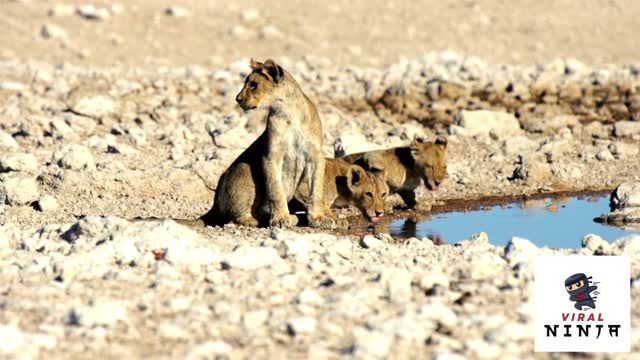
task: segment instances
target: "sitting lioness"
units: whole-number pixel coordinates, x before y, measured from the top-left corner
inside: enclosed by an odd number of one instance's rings
[[[340,206],[355,205],[366,218],[372,223],[377,223],[384,214],[385,199],[389,191],[385,178],[385,172],[372,172],[364,170],[361,166],[352,164],[342,159],[325,159],[324,191],[323,196],[323,205],[325,216],[333,218],[332,205]],[[304,180],[296,191],[293,202],[297,202],[306,209],[310,199],[308,183]],[[340,227],[346,227],[346,223],[341,223]]]
[[[432,191],[437,190],[446,173],[446,163],[447,141],[445,137],[440,136],[433,142],[425,142],[422,137],[415,137],[409,147],[401,147],[348,155],[342,158],[351,163],[357,164],[368,170],[375,171],[385,171],[387,183],[391,193],[396,193],[401,196],[407,207],[416,208],[416,199],[415,190],[422,180],[427,188]]]
[[[248,226],[268,225],[282,227],[294,226],[297,222],[297,216],[289,214],[288,205],[304,177],[311,191],[308,214],[309,224],[314,227],[330,225],[332,220],[325,216],[322,200],[325,165],[321,149],[323,139],[322,126],[316,108],[290,74],[272,60],[262,63],[251,60],[251,73],[246,77],[244,86],[235,99],[245,112],[260,108],[268,109],[267,125],[265,130],[230,166],[222,175],[219,180],[212,209],[201,218],[205,223],[211,225],[220,225],[230,222]]]

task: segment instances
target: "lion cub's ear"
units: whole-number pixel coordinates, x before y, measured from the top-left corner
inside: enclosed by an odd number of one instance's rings
[[[423,147],[425,143],[425,139],[421,136],[415,135],[413,140],[412,141],[410,146],[411,152],[414,156],[415,155],[420,152],[420,151]]]
[[[435,141],[435,144],[440,146],[445,147],[447,146],[447,142],[448,142],[446,137],[442,136],[438,136]]]
[[[251,58],[250,61],[250,66],[252,70],[258,70],[263,68],[263,63],[262,63]]]
[[[351,165],[347,170],[347,185],[349,189],[353,192],[362,184],[362,180],[364,176],[364,171],[361,167],[356,165]]]
[[[276,63],[272,59],[268,59],[263,65],[263,69],[266,74],[267,75],[277,84],[284,76],[284,72],[283,68]]]

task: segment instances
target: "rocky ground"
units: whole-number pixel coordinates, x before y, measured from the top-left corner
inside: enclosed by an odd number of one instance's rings
[[[601,221],[627,224],[637,220],[640,173],[640,65],[632,41],[638,22],[619,14],[633,12],[635,3],[594,6],[564,2],[525,2],[504,18],[501,2],[447,4],[439,1],[396,5],[363,25],[354,18],[378,11],[378,6],[354,0],[347,11],[332,2],[321,9],[299,7],[295,12],[317,11],[307,22],[286,22],[282,4],[213,6],[194,1],[175,6],[149,0],[88,5],[21,0],[2,2],[0,85],[0,358],[277,358],[533,358],[532,269],[535,254],[626,254],[632,258],[632,351],[640,351],[638,299],[640,285],[640,236],[630,236],[610,244],[587,233],[581,249],[539,249],[526,240],[514,239],[506,248],[493,246],[483,233],[456,245],[435,246],[428,238],[401,241],[385,235],[337,234],[306,229],[189,228],[168,220],[131,222],[132,218],[195,219],[210,208],[218,178],[233,159],[257,137],[264,127],[264,113],[243,114],[233,101],[249,68],[247,56],[273,56],[294,76],[317,106],[324,124],[326,156],[332,156],[337,141],[349,152],[405,145],[415,134],[448,136],[448,175],[437,193],[420,192],[419,200],[427,205],[497,196],[521,196],[555,192],[614,191],[612,212]],[[419,11],[431,13],[407,28],[405,22]],[[585,23],[596,23],[587,36],[572,30]],[[355,224],[362,222],[351,209],[338,212]],[[403,36],[387,35],[400,28],[409,33]],[[542,359],[571,356],[536,354]],[[629,353],[605,357],[628,359]],[[328,16],[335,9],[345,17]],[[346,23],[353,32],[344,37]]]

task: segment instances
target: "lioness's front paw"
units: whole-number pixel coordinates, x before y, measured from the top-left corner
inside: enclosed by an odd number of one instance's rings
[[[271,219],[270,224],[272,226],[282,228],[292,227],[298,224],[298,219],[295,215],[285,214],[284,214],[280,216],[275,216]]]
[[[335,220],[329,217],[323,215],[315,216],[309,215],[308,219],[310,227],[317,228],[327,229],[331,229],[335,228],[336,225]]]

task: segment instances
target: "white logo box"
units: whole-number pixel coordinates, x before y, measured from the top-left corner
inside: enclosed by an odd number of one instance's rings
[[[536,352],[630,352],[630,262],[627,256],[537,256],[535,263],[534,294],[535,312],[534,348]],[[569,276],[583,272],[587,277],[591,277],[590,284],[598,287],[591,295],[597,292],[594,310],[584,306],[580,311],[574,307],[575,301],[570,301],[570,295],[565,287],[565,281]],[[611,334],[609,329],[615,329],[619,324],[616,337]],[[550,329],[555,329],[555,336]]]

